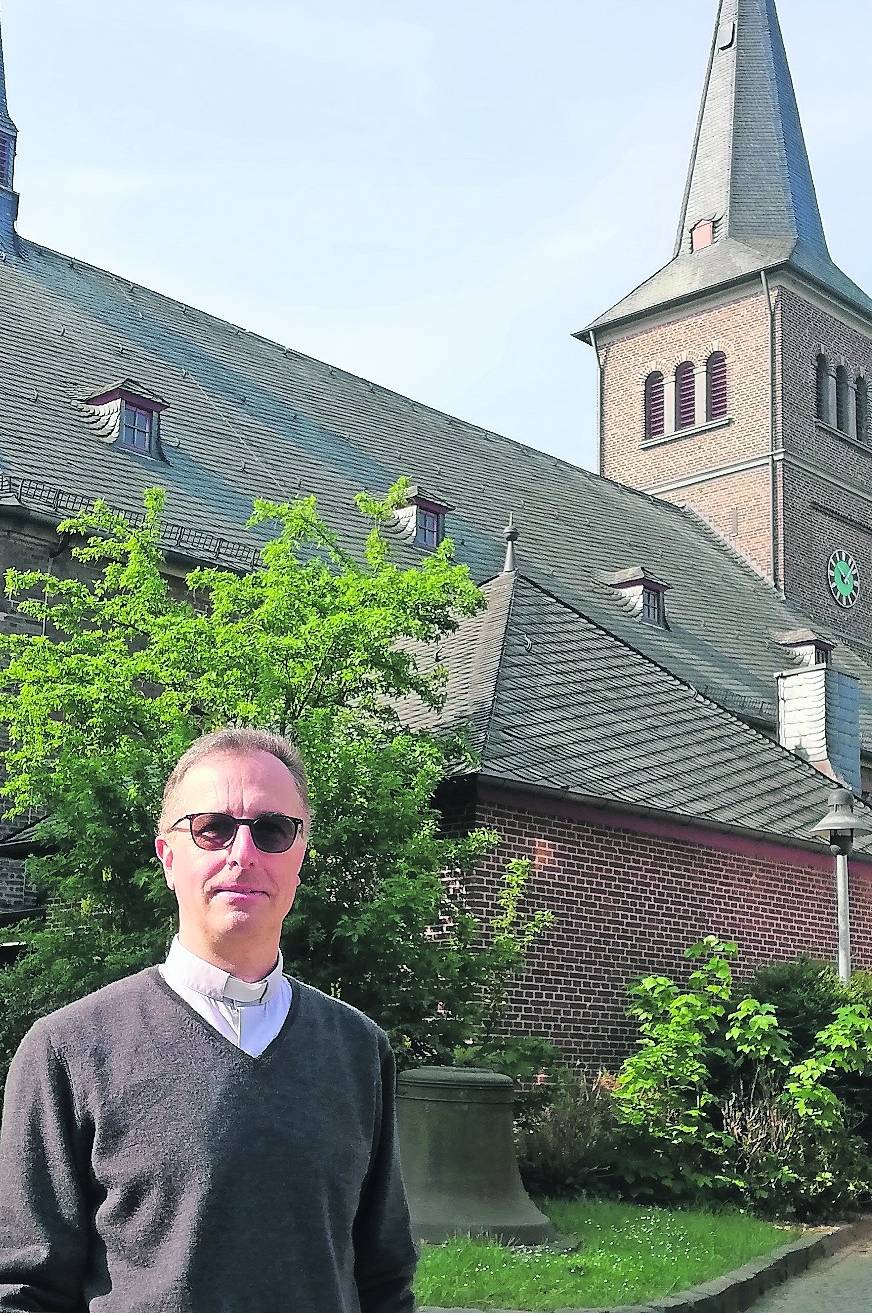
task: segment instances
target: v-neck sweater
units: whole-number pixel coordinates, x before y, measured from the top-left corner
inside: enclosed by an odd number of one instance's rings
[[[42,1018],[29,1031],[10,1065],[0,1134],[0,1309],[16,1313],[299,1313],[412,1313],[411,1283],[416,1260],[396,1142],[394,1061],[385,1033],[357,1010],[294,979],[292,1006],[279,1033],[260,1056],[252,1057],[215,1030],[151,967]]]

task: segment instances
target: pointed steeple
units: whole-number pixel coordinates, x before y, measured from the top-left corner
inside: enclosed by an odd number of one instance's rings
[[[7,99],[2,37],[2,23],[0,23],[0,132],[16,137],[17,129],[9,114]]]
[[[6,89],[6,83],[2,41],[2,28],[0,28],[0,255],[14,253],[16,248],[15,226],[18,210],[18,197],[14,190],[14,170],[17,141],[17,129],[9,114]]]
[[[827,246],[793,84],[774,0],[720,0],[708,69],[672,262],[593,324],[597,328],[780,265],[789,265],[871,316],[872,300],[832,263]]]
[[[781,240],[806,243],[821,259],[829,257],[794,89],[774,0],[722,0],[720,7],[674,255],[690,247],[690,235],[697,221],[713,219],[721,225],[722,235],[751,244]]]

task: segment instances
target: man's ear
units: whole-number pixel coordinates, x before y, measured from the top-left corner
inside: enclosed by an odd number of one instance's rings
[[[171,844],[161,834],[155,837],[155,852],[164,872],[166,883],[171,890],[175,888],[171,878],[171,874],[174,854]]]

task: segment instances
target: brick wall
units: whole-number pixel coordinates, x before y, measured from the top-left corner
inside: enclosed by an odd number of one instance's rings
[[[648,489],[716,467],[763,455],[769,451],[769,315],[762,287],[714,308],[686,310],[666,323],[650,323],[603,347],[603,475],[634,487]],[[659,369],[668,380],[682,361],[691,360],[700,368],[714,349],[723,351],[727,359],[729,424],[700,431],[689,430],[654,447],[644,449],[644,382],[649,373]]]
[[[784,483],[784,583],[786,595],[811,616],[847,637],[872,642],[872,445],[852,442],[816,420],[815,361],[821,349],[834,366],[845,364],[852,382],[861,373],[872,382],[872,339],[786,289],[781,294],[782,371],[780,405],[786,463]],[[849,610],[838,608],[827,585],[827,565],[833,550],[848,550],[858,562],[863,590],[857,604]],[[791,456],[814,468],[818,475],[796,465]]]
[[[603,474],[689,506],[706,519],[718,535],[772,579],[773,479],[767,458],[771,450],[769,312],[762,289],[749,293],[725,292],[723,303],[715,308],[692,307],[669,319],[650,320],[600,347],[604,376],[603,419]],[[849,638],[872,642],[872,443],[852,442],[817,420],[815,365],[821,351],[834,367],[844,365],[852,382],[861,375],[872,385],[872,336],[785,287],[775,289],[775,446],[783,458],[774,467],[776,575],[788,598],[813,618]],[[644,380],[655,368],[670,379],[679,361],[690,359],[700,366],[713,348],[725,351],[728,369],[729,424],[687,431],[650,446],[644,441]],[[858,604],[848,611],[837,607],[827,587],[827,564],[834,549],[848,550],[857,559],[865,589]],[[763,461],[751,469],[728,470],[729,465]]]
[[[642,974],[682,972],[684,948],[710,932],[739,941],[742,972],[758,964],[806,953],[836,961],[836,914],[834,876],[830,855],[679,827],[650,819],[632,819],[563,802],[482,788],[475,814],[476,824],[498,830],[503,837],[499,851],[483,864],[475,896],[486,903],[493,896],[506,861],[513,856],[532,859],[531,904],[552,910],[556,923],[536,948],[530,971],[512,995],[511,1026],[548,1035],[569,1057],[613,1069],[633,1046],[634,1032],[624,1013],[626,983]],[[872,864],[852,863],[852,914],[855,965],[872,967]]]

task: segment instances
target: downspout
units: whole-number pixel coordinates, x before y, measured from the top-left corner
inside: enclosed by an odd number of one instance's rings
[[[764,292],[766,296],[769,316],[769,431],[770,509],[770,568],[773,585],[781,590],[779,564],[776,451],[777,445],[776,410],[776,353],[775,330],[776,301],[771,288],[766,270],[761,270],[761,276]]]
[[[591,344],[594,350],[597,364],[596,399],[597,424],[598,464],[598,474],[603,476],[604,450],[603,409],[603,368],[600,358],[595,331],[590,328],[589,335]]]

